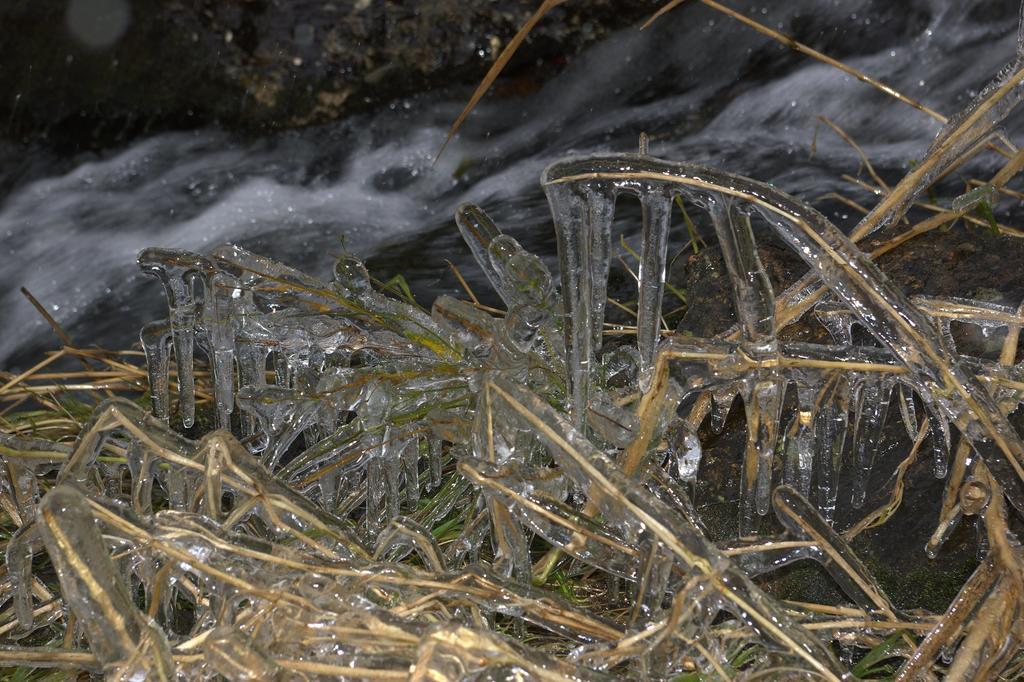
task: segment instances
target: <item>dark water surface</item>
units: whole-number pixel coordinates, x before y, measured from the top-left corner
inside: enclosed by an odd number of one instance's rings
[[[214,129],[155,135],[103,154],[72,158],[0,145],[0,322],[0,368],[20,368],[58,341],[18,290],[25,285],[80,344],[123,347],[134,342],[142,322],[166,315],[158,283],[138,274],[134,256],[147,245],[203,251],[228,240],[324,277],[343,248],[364,257],[379,277],[404,272],[423,302],[457,287],[444,262],[456,262],[476,288],[484,286],[456,232],[451,216],[459,202],[478,202],[527,247],[555,261],[550,222],[538,179],[545,165],[565,155],[634,150],[639,132],[650,133],[653,155],[702,162],[767,181],[816,205],[844,228],[856,221],[847,208],[818,198],[837,189],[868,203],[838,176],[859,171],[852,149],[821,126],[811,155],[818,115],[832,119],[858,141],[885,178],[893,182],[926,150],[940,123],[839,72],[793,52],[708,8],[690,3],[646,31],[626,30],[588,50],[552,79],[528,94],[488,96],[436,166],[432,157],[469,94],[461,88],[394,102],[385,110],[324,126],[252,140]],[[798,0],[784,3],[733,3],[735,7],[876,77],[945,114],[956,112],[1015,54],[1017,12],[1013,1],[905,0]],[[968,172],[983,174],[997,165],[994,158],[982,158]],[[1020,114],[1007,121],[1010,138],[1021,128]]]

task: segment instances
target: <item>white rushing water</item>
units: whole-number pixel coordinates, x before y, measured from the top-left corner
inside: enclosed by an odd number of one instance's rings
[[[99,155],[54,164],[53,172],[36,163],[29,177],[3,176],[5,163],[22,150],[0,150],[0,186],[14,186],[0,201],[0,236],[5,265],[0,270],[0,367],[24,366],[31,354],[58,342],[18,290],[28,288],[80,344],[126,345],[135,342],[140,324],[165,314],[158,284],[140,274],[134,260],[141,248],[156,246],[204,252],[228,240],[317,274],[326,272],[343,248],[369,260],[384,276],[405,271],[418,293],[428,296],[454,291],[454,279],[444,276],[445,258],[462,265],[471,282],[483,282],[455,228],[452,213],[465,200],[481,205],[528,249],[554,256],[554,240],[538,177],[548,163],[572,153],[634,150],[639,132],[650,133],[652,152],[661,157],[706,163],[769,182],[809,201],[840,186],[839,174],[858,172],[854,151],[821,126],[814,156],[810,152],[818,115],[830,118],[853,135],[880,170],[894,179],[923,153],[940,124],[833,69],[793,53],[735,22],[704,7],[686,6],[645,32],[626,30],[589,49],[538,91],[521,97],[488,97],[436,166],[432,158],[469,93],[464,88],[427,94],[333,124],[252,141],[212,129],[154,135]],[[781,30],[797,32],[825,50],[945,114],[958,109],[1013,56],[1017,13],[992,9],[1003,3],[938,0],[898,3],[838,0],[827,3],[804,0],[780,8],[736,2],[734,6]],[[829,217],[847,227],[842,208]],[[1010,136],[1020,123],[1010,118]]]

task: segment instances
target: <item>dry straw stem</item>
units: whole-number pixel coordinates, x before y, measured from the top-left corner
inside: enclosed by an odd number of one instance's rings
[[[881,190],[887,193],[891,191],[890,187],[876,172],[870,160],[863,150],[849,134],[838,125],[825,116],[818,116],[817,120],[825,124],[831,129],[857,153],[862,165],[868,172],[870,176]],[[812,155],[815,146],[812,143]]]
[[[45,359],[16,376],[8,375],[0,389],[0,404],[7,404],[0,415],[4,430],[14,434],[46,431],[49,437],[56,440],[64,440],[76,437],[82,425],[82,418],[76,411],[72,411],[56,396],[91,397],[97,402],[114,395],[136,394],[141,396],[149,390],[146,367],[135,363],[143,360],[142,353],[135,351],[109,351],[101,349],[83,349],[66,346],[59,350],[48,353]],[[200,404],[213,399],[208,384],[211,377],[209,371],[199,370],[194,373],[197,381],[196,396]],[[80,361],[86,369],[78,371],[42,371],[67,357]],[[33,410],[25,411],[24,404],[37,405],[61,417],[46,419]],[[176,380],[177,373],[172,370],[169,377]],[[172,381],[170,387],[176,390],[176,381]]]
[[[465,120],[503,70],[533,29],[542,18],[554,8],[569,0],[544,0],[535,12],[530,16],[517,33],[504,48],[490,68],[451,127],[435,158],[436,163]]]
[[[915,440],[908,455],[897,467],[895,484],[889,500],[880,507],[866,515],[852,527],[841,534],[844,540],[851,541],[858,535],[865,530],[883,525],[896,511],[902,502],[905,488],[905,476],[910,467],[917,459],[918,452],[925,439],[930,434],[929,419],[925,418],[922,422]]]

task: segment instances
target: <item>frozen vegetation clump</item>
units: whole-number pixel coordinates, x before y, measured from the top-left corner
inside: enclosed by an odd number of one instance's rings
[[[442,295],[425,311],[401,288],[376,282],[357,258],[344,254],[325,280],[229,244],[202,254],[147,248],[137,262],[165,288],[168,314],[140,330],[150,400],[110,397],[97,406],[72,442],[0,432],[0,506],[8,519],[0,665],[66,668],[126,679],[674,679],[849,679],[872,675],[887,659],[897,679],[985,679],[1021,668],[1024,555],[1013,528],[1024,511],[1024,443],[1010,421],[1024,394],[1024,366],[1017,361],[1022,309],[971,300],[906,297],[854,242],[883,228],[894,228],[935,180],[989,143],[1008,158],[1003,169],[980,188],[955,199],[943,219],[911,225],[876,250],[877,255],[996,201],[1024,159],[996,129],[1024,94],[1024,61],[1018,58],[942,130],[926,157],[846,236],[812,207],[768,185],[712,168],[658,159],[646,153],[592,156],[555,162],[542,176],[557,234],[559,277],[472,204],[459,207],[455,222],[504,309]],[[977,519],[980,562],[944,615],[897,607],[850,545],[860,531],[886,522],[901,504],[905,470],[927,456],[946,489],[931,541],[919,550],[934,558],[963,519]],[[737,326],[709,339],[671,333],[662,322],[671,215],[680,202],[706,215],[720,247],[731,286]],[[733,454],[740,467],[738,535],[713,541],[691,499],[691,484],[702,475],[702,433],[720,432],[737,397],[745,413],[746,444]],[[635,325],[614,324],[606,315],[616,199],[631,194],[641,203]],[[769,595],[761,578],[803,559],[819,563],[847,600],[838,605],[791,602]],[[874,510],[865,506],[885,426],[898,420],[910,443],[889,502]],[[808,274],[784,291],[774,291],[756,248],[755,231],[771,231],[807,264]],[[957,351],[953,322],[1002,336],[999,358],[973,357]],[[828,343],[784,340],[781,330],[799,318],[828,332]],[[861,520],[847,528],[836,527],[837,508],[848,504]]]

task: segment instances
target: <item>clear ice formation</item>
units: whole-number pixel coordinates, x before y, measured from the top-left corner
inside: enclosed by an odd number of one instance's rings
[[[628,154],[577,159],[556,163],[545,171],[542,181],[550,201],[558,238],[563,297],[566,306],[565,333],[571,410],[579,426],[588,407],[593,373],[604,309],[593,301],[604,296],[610,221],[618,193],[639,194],[644,210],[636,344],[641,358],[641,387],[648,387],[658,350],[661,296],[644,296],[644,292],[661,292],[665,278],[667,221],[661,219],[677,195],[709,211],[731,279],[740,335],[737,351],[744,360],[742,377],[722,370],[730,363],[709,353],[710,376],[695,386],[693,375],[672,367],[680,382],[702,391],[724,384],[726,375],[736,383],[728,390],[743,397],[747,415],[748,441],[743,474],[743,532],[752,531],[754,515],[768,512],[773,461],[779,432],[780,406],[788,383],[805,384],[810,391],[825,387],[827,371],[816,362],[795,362],[780,350],[776,335],[774,296],[756,252],[750,217],[757,216],[804,260],[814,274],[886,350],[905,383],[918,394],[945,433],[952,422],[993,469],[1009,474],[1007,493],[1014,506],[1023,511],[1024,445],[979,377],[961,361],[949,336],[936,328],[927,315],[908,300],[848,238],[818,212],[770,186],[702,166],[664,161],[643,155]],[[857,426],[866,436],[857,444],[852,503],[860,506],[894,382],[864,375],[855,382]],[[671,337],[661,345],[671,366],[675,354]],[[685,353],[688,364],[702,354],[695,348]],[[825,350],[855,356],[859,348]],[[836,314],[834,309],[822,311],[822,318]],[[944,472],[945,463],[936,463],[936,472]],[[801,461],[808,464],[814,457],[805,454]],[[839,343],[848,342],[847,334],[840,334]],[[838,320],[832,327],[851,324]]]
[[[815,618],[771,599],[750,578],[801,560],[818,561],[866,619],[903,619],[832,523],[840,504],[860,509],[867,502],[887,422],[899,418],[911,442],[930,434],[934,474],[950,480],[930,555],[966,515],[991,519],[986,545],[1000,547],[997,483],[1015,508],[1024,510],[1020,440],[1005,417],[1019,405],[1024,372],[1016,356],[1023,308],[949,299],[908,299],[822,215],[770,186],[701,166],[628,154],[570,159],[547,168],[543,177],[559,243],[560,291],[544,264],[473,205],[459,206],[455,220],[470,250],[507,309],[503,314],[444,295],[428,310],[385,292],[352,255],[341,256],[326,281],[229,244],[205,256],[166,249],[143,250],[138,265],[162,281],[169,314],[140,330],[152,395],[151,413],[122,398],[100,405],[73,447],[0,434],[6,472],[0,499],[19,527],[7,546],[8,587],[19,637],[73,619],[68,637],[75,667],[116,677],[261,679],[309,675],[373,679],[566,679],[667,678],[727,662],[730,641],[715,634],[722,621],[764,645],[753,667],[796,669],[830,681],[844,678],[827,640],[801,625]],[[738,319],[738,335],[700,338],[663,334],[661,320],[671,212],[676,196],[706,211],[722,249]],[[737,396],[743,401],[747,433],[742,461],[739,540],[710,543],[686,487],[701,475],[701,423],[719,433]],[[806,261],[827,295],[812,309],[833,343],[780,342],[776,297],[756,250],[753,220],[767,224]],[[605,337],[605,312],[616,196],[636,194],[642,208],[636,337]],[[551,577],[600,573],[626,614],[617,620],[535,584]],[[957,352],[953,321],[1004,341],[997,357],[970,357]],[[528,624],[554,639],[557,654],[529,650],[499,632],[523,633]],[[45,550],[61,584],[57,598],[33,575],[33,558]],[[1007,591],[981,573],[964,599],[990,599]],[[752,537],[771,509],[786,534]],[[13,646],[3,661],[39,660],[39,649]],[[977,670],[980,644],[958,657],[960,669]],[[854,325],[868,331],[878,345],[855,345]],[[552,549],[540,562],[532,550],[538,537]]]
[[[932,624],[895,676],[898,682],[930,677],[940,657],[951,679],[994,679],[1020,651],[1024,552],[1009,525],[1007,503],[1024,514],[1024,444],[1007,419],[1024,396],[1024,367],[1016,358],[1024,308],[952,299],[907,299],[852,242],[816,211],[768,185],[706,167],[652,158],[643,135],[640,153],[571,159],[551,165],[541,178],[554,219],[560,266],[560,291],[543,263],[473,205],[459,206],[454,222],[506,310],[502,313],[444,296],[426,310],[377,286],[358,259],[344,255],[327,281],[229,244],[204,255],[147,248],[137,262],[164,287],[169,313],[140,330],[150,383],[151,411],[120,397],[98,405],[73,445],[0,432],[0,506],[16,529],[7,542],[0,666],[59,666],[115,679],[253,679],[568,680],[669,679],[732,669],[736,641],[756,643],[738,676],[851,679],[832,652],[835,641],[922,626],[920,615],[900,612],[872,578],[848,541],[861,526],[841,532],[832,526],[839,506],[867,507],[888,422],[898,418],[915,448],[930,441],[933,473],[947,481],[937,525],[925,551],[934,558],[961,520],[975,519],[982,559],[942,619]],[[707,212],[725,258],[738,324],[714,339],[663,334],[661,320],[673,202],[679,197]],[[1024,97],[1024,21],[1016,58],[945,125],[922,160],[868,213],[850,235],[855,241],[899,220],[923,192],[986,141]],[[710,542],[686,486],[701,475],[701,425],[721,433],[737,396],[743,401],[747,434],[741,460],[740,538]],[[605,336],[605,318],[616,198],[625,192],[641,202],[636,338]],[[821,614],[770,598],[751,579],[802,559],[819,562],[851,602],[854,625],[831,630]],[[767,225],[807,263],[810,272],[783,292],[774,292],[757,253],[752,220]],[[782,342],[779,329],[811,310],[833,343]],[[1002,171],[990,182],[953,200],[953,213],[998,202]],[[957,350],[953,321],[999,346],[977,358]],[[595,605],[573,594],[572,579],[594,586],[594,575],[608,599]],[[772,509],[783,534],[753,535]],[[35,572],[45,551],[60,589]],[[869,525],[891,510],[883,506],[861,519]],[[855,344],[857,324],[876,344]],[[551,549],[539,561],[532,551],[543,542]],[[516,642],[528,633],[541,647]]]

